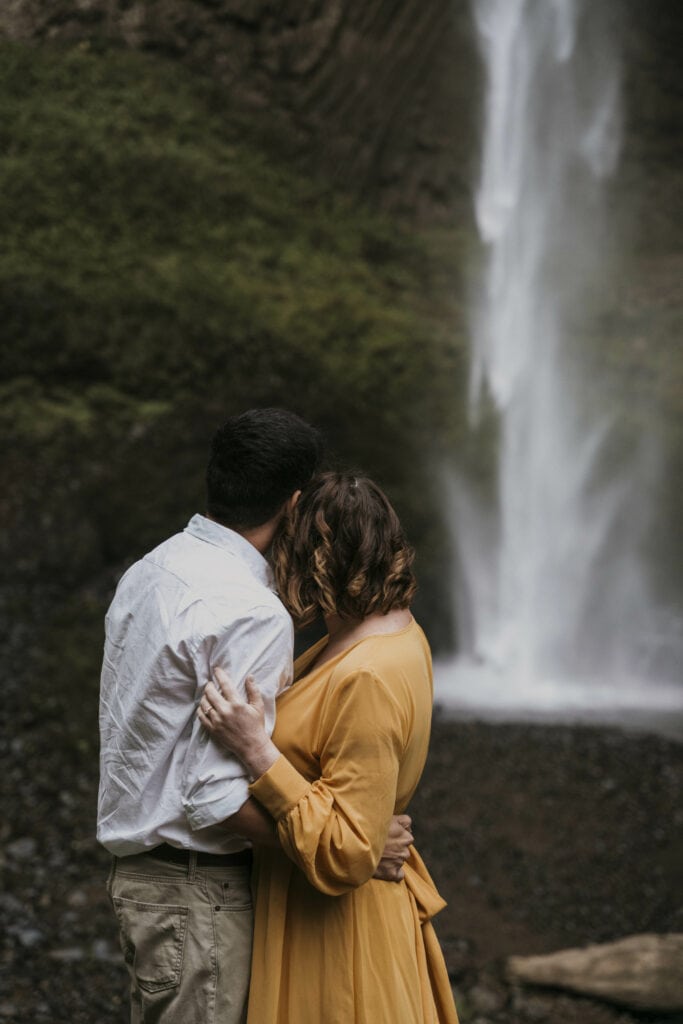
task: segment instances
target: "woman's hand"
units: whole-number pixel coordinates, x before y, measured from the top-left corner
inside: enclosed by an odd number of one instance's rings
[[[244,764],[252,778],[257,778],[266,772],[279,757],[279,752],[266,733],[264,724],[265,720],[263,700],[253,678],[248,676],[245,681],[247,701],[243,701],[236,692],[228,674],[220,668],[216,668],[214,674],[215,684],[211,681],[207,683],[197,711],[199,720],[216,742],[236,755]]]

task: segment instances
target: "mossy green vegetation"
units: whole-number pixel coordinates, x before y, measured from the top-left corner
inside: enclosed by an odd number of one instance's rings
[[[380,376],[391,390],[426,383],[431,369],[425,298],[425,255],[410,235],[348,199],[330,193],[321,182],[308,180],[238,137],[228,112],[218,111],[214,88],[175,65],[147,56],[116,51],[95,56],[86,51],[3,48],[0,135],[4,153],[0,193],[3,246],[0,267],[3,312],[3,378],[32,372],[47,383],[77,385],[106,382],[127,395],[156,399],[204,390],[206,400],[225,406],[269,399],[304,386],[308,406],[327,388],[368,389]]]
[[[3,44],[0,50],[0,309],[0,431],[7,454],[2,474],[5,575],[71,587],[71,622],[80,591],[99,579],[95,613],[88,597],[89,649],[79,623],[73,678],[95,675],[101,635],[93,630],[117,571],[203,507],[202,478],[207,442],[214,427],[227,415],[255,404],[284,404],[321,425],[338,457],[378,476],[393,496],[420,551],[424,601],[439,608],[438,582],[444,558],[433,475],[439,448],[459,431],[452,398],[464,363],[450,311],[436,294],[429,241],[319,180],[304,176],[233,111],[225,91],[170,60],[128,51]],[[64,657],[71,644],[63,615],[45,633],[50,657]]]
[[[0,139],[5,156],[0,167],[0,214],[3,242],[0,258],[0,302],[3,314],[2,380],[39,381],[44,394],[14,419],[17,427],[36,417],[28,433],[39,432],[61,412],[68,424],[95,427],[88,396],[103,385],[129,400],[173,406],[188,400],[221,414],[259,402],[286,402],[331,426],[351,417],[360,427],[361,451],[349,442],[346,453],[377,465],[371,446],[396,434],[399,445],[418,427],[425,435],[449,418],[447,379],[455,367],[452,341],[439,332],[429,291],[428,256],[410,231],[303,176],[249,142],[249,133],[210,83],[169,62],[141,54],[4,46],[0,82]]]

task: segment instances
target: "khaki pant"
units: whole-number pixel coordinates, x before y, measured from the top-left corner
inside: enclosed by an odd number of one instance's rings
[[[131,1024],[241,1024],[245,1021],[250,969],[253,917],[249,866],[214,867],[197,866],[194,854],[186,867],[144,855],[115,858],[107,886],[119,924],[121,944],[131,980]]]

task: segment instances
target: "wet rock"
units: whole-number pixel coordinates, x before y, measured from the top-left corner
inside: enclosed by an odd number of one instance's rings
[[[653,935],[655,934],[633,935],[618,942],[592,945],[582,949],[568,949],[544,956],[526,957],[511,957],[507,962],[507,974],[514,981],[563,988],[640,1010],[669,1012],[683,1010],[683,934]]]
[[[0,910],[14,917],[26,915],[27,909],[22,902],[10,893],[0,893]]]
[[[28,837],[22,837],[8,844],[6,848],[6,853],[11,857],[17,860],[25,860],[31,858],[36,855],[37,845],[35,839]]]
[[[480,1014],[494,1014],[500,1010],[505,1004],[506,1000],[506,995],[503,990],[485,982],[480,982],[468,991],[467,995],[468,1001],[474,1011]]]
[[[520,1016],[524,1021],[537,1022],[543,1022],[548,1020],[549,1006],[547,1000],[541,997],[529,997],[518,991],[513,998],[512,1004],[515,1014]]]
[[[50,959],[62,962],[76,962],[85,959],[85,952],[82,946],[75,946],[71,947],[67,947],[51,950],[47,953]]]
[[[473,968],[473,949],[472,944],[465,939],[457,939],[443,942],[442,948],[447,966],[449,977],[453,980],[460,978]]]
[[[636,1024],[634,1017],[621,1012],[609,1004],[597,1002],[582,997],[557,993],[548,994],[530,993],[518,989],[513,995],[506,1015],[502,1019],[511,1024],[575,1024]]]
[[[77,889],[71,892],[66,900],[70,908],[80,908],[86,906],[88,902],[87,894],[83,890]]]
[[[114,946],[106,940],[102,939],[97,939],[92,943],[91,950],[91,954],[94,959],[111,963],[119,964],[121,961],[121,954],[119,949],[114,948]]]
[[[25,948],[32,948],[37,945],[43,940],[44,936],[42,932],[35,928],[28,927],[20,928],[12,928],[8,929],[9,934],[17,938],[20,944]]]

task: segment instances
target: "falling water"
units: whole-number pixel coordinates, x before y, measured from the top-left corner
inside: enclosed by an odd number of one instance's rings
[[[680,690],[642,685],[652,668],[654,625],[652,603],[638,553],[648,516],[643,492],[655,462],[646,445],[629,462],[614,457],[612,425],[604,413],[597,383],[588,380],[581,358],[581,333],[590,327],[588,310],[606,259],[605,189],[619,159],[620,95],[616,55],[605,16],[607,5],[577,0],[472,0],[474,20],[486,78],[481,174],[474,204],[484,255],[484,264],[472,303],[470,409],[473,428],[492,415],[498,430],[497,479],[488,494],[461,473],[453,483],[460,655],[455,665],[442,666],[437,676],[437,696],[455,705],[528,712],[646,707],[680,707]]]

